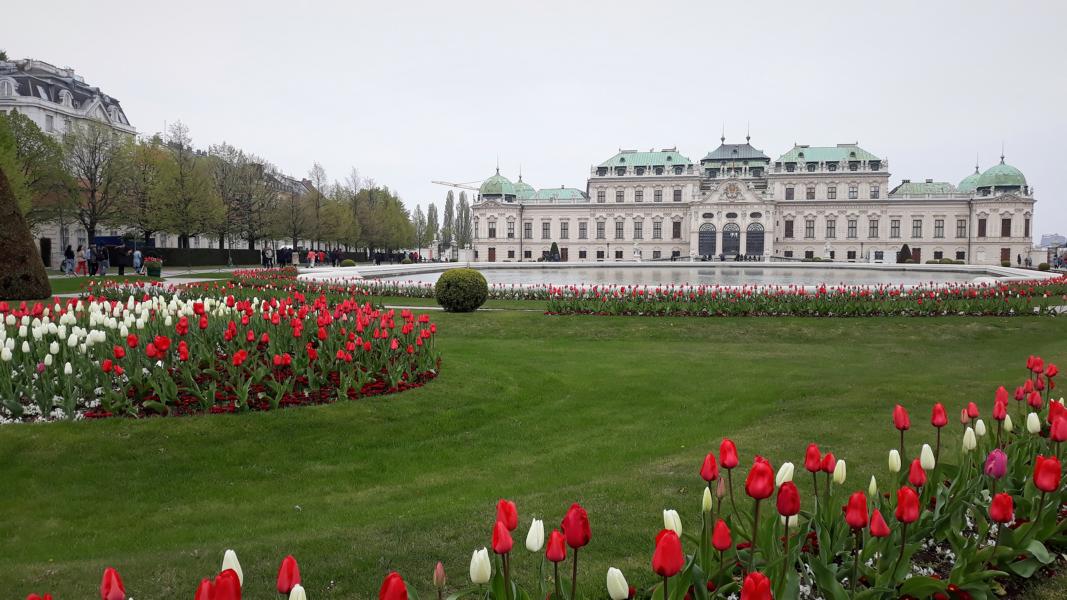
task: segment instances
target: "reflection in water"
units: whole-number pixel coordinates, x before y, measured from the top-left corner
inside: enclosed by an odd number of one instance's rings
[[[826,284],[867,285],[888,284],[951,283],[970,282],[977,276],[988,275],[979,271],[963,272],[919,271],[868,269],[772,267],[748,268],[709,266],[696,268],[651,267],[621,268],[604,267],[596,268],[554,268],[534,269],[492,268],[481,270],[490,284],[550,284],[561,285],[584,284],[651,285],[683,284],[698,285],[813,285]],[[438,279],[440,272],[380,278],[384,281],[433,283]]]

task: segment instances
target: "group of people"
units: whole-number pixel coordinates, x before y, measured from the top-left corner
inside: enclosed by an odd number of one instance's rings
[[[144,266],[143,261],[143,255],[140,249],[122,245],[104,245],[98,246],[94,244],[84,246],[79,244],[76,250],[68,244],[64,252],[64,259],[61,265],[61,271],[68,276],[106,276],[109,268],[117,267],[119,276],[124,276],[126,267],[131,267],[136,275],[141,275]]]
[[[336,249],[326,251],[322,250],[304,250],[288,248],[282,248],[276,251],[268,247],[262,251],[262,263],[265,268],[288,265],[298,265],[302,264],[310,268],[319,265],[329,264],[334,267],[338,267],[343,259],[340,251]]]

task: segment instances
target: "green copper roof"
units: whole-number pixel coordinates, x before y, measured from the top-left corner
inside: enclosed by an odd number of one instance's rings
[[[762,151],[755,148],[748,143],[742,144],[728,144],[722,143],[717,149],[708,153],[701,161],[715,160],[724,161],[744,160],[753,159],[760,161],[770,161],[769,157],[765,155]]]
[[[965,193],[970,193],[976,190],[980,176],[978,166],[975,167],[975,172],[964,178],[957,186],[958,191]]]
[[[530,185],[523,181],[521,174],[519,175],[518,181],[514,183],[515,194],[517,199],[526,199],[534,197],[537,191]]]
[[[797,145],[779,158],[777,162],[821,162],[862,161],[881,160],[880,158],[854,144],[839,144],[833,147],[824,147]]]
[[[546,188],[538,190],[534,198],[538,200],[577,200],[587,198],[584,192],[575,188],[562,188]]]
[[[515,196],[516,192],[515,188],[511,181],[499,174],[499,169],[497,173],[484,181],[479,189],[481,195]]]
[[[598,166],[603,167],[636,166],[662,166],[689,165],[693,164],[690,159],[673,150],[663,151],[641,152],[630,150],[623,150]]]
[[[946,182],[912,182],[903,182],[891,191],[889,195],[892,197],[934,194],[945,194],[954,193],[958,190],[950,183]]]
[[[1001,162],[982,173],[978,180],[977,185],[978,188],[991,187],[1022,187],[1026,186],[1026,180],[1023,174],[1016,168],[1003,162],[1003,156]]]

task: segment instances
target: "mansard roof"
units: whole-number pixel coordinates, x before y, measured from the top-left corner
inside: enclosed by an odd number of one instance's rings
[[[621,150],[611,158],[601,163],[599,167],[642,166],[648,167],[655,166],[662,166],[689,165],[693,164],[691,160],[674,149],[665,149],[660,151],[639,152],[635,150]]]
[[[958,190],[950,182],[935,182],[931,180],[920,182],[914,182],[906,180],[890,191],[889,196],[892,197],[935,194],[945,194],[956,193]]]
[[[19,97],[31,97],[62,105],[64,92],[69,94],[73,108],[85,111],[91,108],[97,102],[106,109],[117,109],[120,124],[130,126],[118,100],[104,93],[97,87],[88,85],[82,77],[76,74],[73,69],[56,67],[45,62],[31,59],[23,59],[14,61],[0,61],[0,78],[11,78],[16,84],[15,95]]]
[[[717,149],[707,154],[702,160],[763,160],[770,161],[770,158],[761,151],[753,147],[750,143],[738,144],[730,144],[722,143]]]
[[[836,146],[826,147],[803,145],[796,145],[789,151],[781,156],[777,162],[829,162],[852,161],[866,161],[881,160],[880,158],[854,144],[840,144]]]

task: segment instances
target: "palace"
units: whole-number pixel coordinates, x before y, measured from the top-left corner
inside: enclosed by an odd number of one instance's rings
[[[724,136],[719,147],[696,162],[672,148],[646,151],[623,150],[591,169],[585,191],[563,187],[536,190],[520,178],[513,183],[498,172],[482,182],[473,209],[474,259],[489,262],[531,260],[549,257],[555,242],[561,261],[643,261],[682,258],[726,260],[813,259],[858,262],[893,262],[906,244],[914,261],[950,259],[975,264],[1013,263],[1030,254],[1034,195],[1022,172],[1002,160],[984,171],[978,168],[955,185],[949,182],[904,180],[891,189],[888,161],[852,143],[823,146],[797,145],[774,160],[749,143],[727,144]]]

